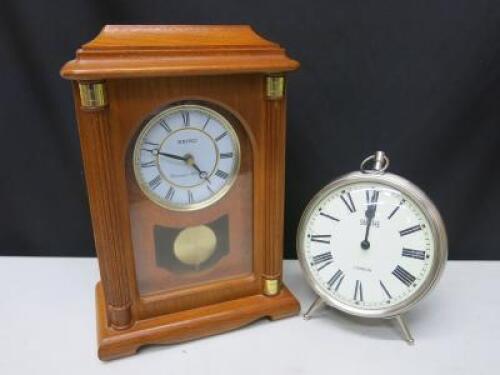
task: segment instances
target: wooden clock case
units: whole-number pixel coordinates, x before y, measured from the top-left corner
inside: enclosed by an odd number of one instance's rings
[[[298,313],[300,307],[297,301],[281,282],[282,271],[284,205],[285,121],[285,73],[298,68],[298,63],[287,57],[281,47],[260,37],[249,26],[106,26],[96,38],[78,50],[75,60],[69,61],[61,70],[62,77],[73,81],[73,91],[96,248],[102,278],[96,289],[97,308],[98,354],[100,359],[110,359],[135,353],[140,346],[151,344],[176,343],[237,328],[264,317],[277,319]],[[240,276],[144,296],[139,290],[133,242],[130,211],[134,187],[127,170],[130,145],[147,115],[168,104],[184,100],[203,100],[223,108],[238,118],[243,139],[241,173],[252,172],[252,189],[248,205],[251,212],[248,237],[252,248],[251,271]],[[234,206],[223,202],[226,197],[213,205],[215,210],[231,210]],[[209,209],[200,215],[211,215]],[[142,211],[143,217],[148,218],[147,211]]]

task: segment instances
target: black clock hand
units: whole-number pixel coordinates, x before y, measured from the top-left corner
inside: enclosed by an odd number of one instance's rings
[[[369,233],[372,222],[373,216],[375,216],[370,213],[373,212],[374,214],[374,211],[370,209],[367,209],[365,213],[365,215],[367,218],[366,228],[364,240],[361,243],[361,247],[366,250],[370,248],[370,242],[368,241]]]
[[[206,172],[201,170],[194,161],[194,158],[190,155],[183,156],[167,153],[162,152],[158,152],[159,155],[165,156],[174,159],[183,161],[187,164],[193,167],[198,173],[200,178],[207,180],[209,183],[209,179],[207,178],[207,174]]]
[[[377,204],[379,193],[378,191],[373,191],[373,194],[370,200],[369,195],[369,190],[366,191],[367,197],[368,206],[365,212],[365,215],[367,219],[365,235],[364,239],[361,243],[361,247],[366,250],[370,248],[370,243],[368,239],[371,226],[377,208]]]
[[[207,176],[207,172],[200,169],[197,164],[196,164],[193,156],[191,155],[187,155],[186,163],[189,165],[190,165],[197,171],[200,178],[205,180],[210,183],[210,182]]]
[[[208,181],[207,174],[206,172],[201,170],[194,161],[189,165],[192,165],[194,169],[198,172],[200,178],[205,179]]]
[[[201,179],[205,179],[209,184],[210,182],[206,171],[202,171],[193,161],[193,166],[196,170],[198,172],[199,176]]]
[[[188,162],[189,158],[190,157],[185,157],[178,155],[166,153],[160,152],[157,153],[160,155],[165,156],[173,159],[180,160],[187,162]]]

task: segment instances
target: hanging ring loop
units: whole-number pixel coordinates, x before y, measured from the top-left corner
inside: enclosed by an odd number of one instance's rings
[[[390,161],[386,154],[382,151],[377,151],[376,153],[366,158],[361,162],[360,169],[362,173],[377,174],[383,174],[388,168],[390,164]],[[371,163],[371,168],[368,167]]]

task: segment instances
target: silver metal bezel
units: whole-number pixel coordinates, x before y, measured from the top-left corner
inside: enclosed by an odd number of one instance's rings
[[[368,174],[360,172],[352,172],[334,180],[318,192],[308,204],[302,216],[298,227],[296,243],[297,253],[302,268],[308,283],[324,302],[330,306],[352,315],[370,318],[390,318],[403,313],[410,309],[432,290],[441,276],[448,254],[447,236],[444,223],[439,212],[434,204],[420,188],[402,177],[391,173],[375,174]],[[408,196],[424,214],[429,224],[434,238],[435,258],[428,275],[419,289],[405,300],[395,305],[378,309],[367,309],[354,307],[336,299],[325,291],[323,287],[316,281],[308,266],[305,257],[305,252],[302,246],[305,234],[305,227],[317,205],[331,193],[343,186],[351,185],[356,183],[373,183],[382,184],[399,191]]]

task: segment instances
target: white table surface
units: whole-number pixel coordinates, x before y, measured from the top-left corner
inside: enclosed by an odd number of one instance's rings
[[[140,351],[137,355],[109,362],[102,362],[97,359],[96,350],[94,304],[94,286],[99,277],[96,259],[68,258],[34,258],[0,257],[0,374],[99,374],[103,373],[126,374],[271,374],[318,374],[324,372],[341,375],[366,373],[407,375],[416,374],[500,374],[500,330],[498,324],[500,316],[500,262],[454,261],[449,262],[438,287],[406,317],[416,340],[415,346],[407,345],[401,338],[396,326],[389,321],[370,321],[351,318],[330,309],[322,309],[309,321],[305,321],[299,316],[274,322],[263,320],[236,331],[182,344],[149,347]],[[296,261],[285,261],[284,280],[299,299],[304,310],[314,298],[312,290],[307,286]]]

